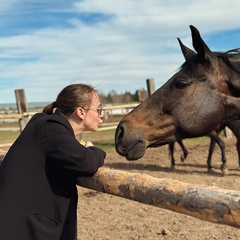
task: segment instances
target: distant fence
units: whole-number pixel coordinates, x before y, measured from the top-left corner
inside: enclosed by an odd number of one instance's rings
[[[34,114],[39,113],[35,111],[30,112],[14,113],[10,113],[7,111],[4,112],[0,113],[0,121],[3,120],[7,121],[18,120],[19,122],[19,128],[12,128],[10,129],[14,131],[22,130],[27,122]],[[109,105],[104,106],[104,117],[106,120],[111,116],[115,114],[124,116],[134,108],[140,104],[138,103],[129,103],[129,104]],[[103,123],[101,127],[97,131],[102,131],[116,128],[118,122],[112,123],[114,122],[110,123]],[[227,127],[225,127],[224,130],[224,136],[230,139],[233,135],[232,131]],[[5,131],[5,128],[0,128],[0,131]]]
[[[14,113],[7,111],[2,111],[2,113],[0,113],[0,120],[4,121],[9,122],[14,120],[19,122],[19,128],[13,128],[11,129],[17,131],[20,130],[21,132],[29,120],[32,116],[39,112],[40,111],[24,112],[18,113]],[[140,103],[129,103],[129,104],[109,105],[104,106],[104,118],[107,119],[111,116],[116,115],[121,115],[123,116],[129,112]],[[118,122],[111,122],[107,123],[103,123],[101,128],[97,129],[100,131],[112,129],[116,128]],[[0,131],[4,131],[5,129],[0,127]]]
[[[19,121],[20,132],[21,131],[22,131],[26,125],[29,120],[36,112],[28,112],[28,110],[24,89],[19,89],[15,90],[16,101],[18,113],[16,114],[10,114],[6,113],[4,114],[0,114],[0,120],[3,119],[5,120],[10,119],[15,119]],[[125,115],[138,105],[140,104],[138,103],[128,103],[130,104],[112,105],[108,105],[104,106],[104,118],[107,120],[110,115],[118,114],[123,115]],[[154,80],[155,79],[147,79],[148,96],[149,96],[155,91]],[[113,123],[105,123],[98,129],[101,130],[116,128],[117,124],[117,123],[113,124]],[[224,132],[225,137],[230,138],[233,136],[232,132],[229,128],[225,127]],[[142,101],[146,99],[147,95],[145,95],[142,99]],[[137,94],[141,95],[141,91],[137,91],[140,92]],[[140,97],[139,95],[139,99],[141,99]]]

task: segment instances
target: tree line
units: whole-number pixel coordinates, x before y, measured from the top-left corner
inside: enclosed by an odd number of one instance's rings
[[[107,94],[106,94],[99,92],[98,94],[102,103],[105,104],[115,104],[120,103],[122,104],[134,102],[139,102],[145,100],[146,96],[147,98],[147,94],[146,90],[142,89],[143,90],[138,90],[134,93],[127,91],[125,93],[119,94],[114,90],[112,90]]]

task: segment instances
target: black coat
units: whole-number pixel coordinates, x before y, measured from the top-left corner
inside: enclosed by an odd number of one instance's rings
[[[33,116],[23,131],[7,153],[0,168],[0,240],[71,240],[76,239],[76,215],[77,199],[76,178],[95,174],[99,167],[103,165],[106,154],[101,150],[95,147],[91,147],[85,148],[75,139],[72,127],[64,116],[58,115],[48,115],[40,113]]]

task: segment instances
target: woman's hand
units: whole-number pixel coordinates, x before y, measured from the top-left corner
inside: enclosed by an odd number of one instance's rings
[[[88,141],[86,141],[86,145],[85,146],[87,147],[94,146],[92,142]]]
[[[94,146],[92,142],[88,141],[81,140],[80,143],[82,145],[86,147],[93,146]]]

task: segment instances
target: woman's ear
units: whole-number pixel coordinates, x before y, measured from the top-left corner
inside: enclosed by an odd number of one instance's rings
[[[85,117],[86,113],[83,108],[79,107],[76,109],[76,113],[79,118],[83,120]]]

